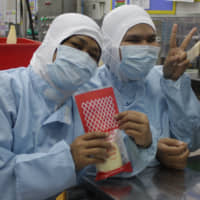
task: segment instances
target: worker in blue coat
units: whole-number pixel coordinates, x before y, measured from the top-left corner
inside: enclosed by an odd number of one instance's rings
[[[83,84],[89,80],[95,71],[101,54],[102,36],[99,26],[91,19],[85,15],[71,13],[58,16],[51,25],[44,40],[41,45],[34,54],[30,64],[27,68],[22,67],[0,72],[0,149],[0,199],[5,200],[43,200],[55,195],[67,188],[76,185],[78,176],[81,169],[90,164],[95,164],[104,162],[107,156],[107,150],[111,145],[105,141],[107,135],[103,133],[88,134],[79,137],[78,133],[74,133],[71,95]]]
[[[193,28],[183,41],[180,47],[176,45],[176,39],[177,25],[173,25],[170,43],[170,47],[168,55],[163,66],[157,66],[156,63],[159,53],[159,46],[156,40],[156,28],[151,18],[145,10],[138,6],[134,5],[124,5],[113,10],[105,16],[102,26],[102,30],[104,38],[103,55],[102,59],[105,65],[99,67],[96,73],[91,80],[79,89],[77,93],[81,93],[98,88],[113,86],[117,101],[120,113],[115,117],[124,133],[124,138],[133,168],[133,172],[121,174],[124,177],[136,175],[142,171],[147,167],[161,163],[170,168],[183,169],[186,165],[189,152],[195,150],[200,147],[200,104],[192,90],[190,80],[185,71],[188,68],[189,64],[185,50],[197,28]],[[81,123],[76,107],[74,105],[75,113],[76,131],[85,132],[80,129]]]

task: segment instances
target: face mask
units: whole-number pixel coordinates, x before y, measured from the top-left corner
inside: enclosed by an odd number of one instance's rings
[[[63,90],[69,93],[70,91],[73,92],[77,90],[81,85],[88,81],[93,75],[94,74],[97,67],[97,63],[86,53],[80,50],[64,45],[60,45],[57,50],[56,61],[52,64],[47,65],[47,67],[46,72],[49,79],[53,84],[56,88]]]
[[[127,80],[141,80],[145,78],[146,76],[156,63],[160,49],[159,47],[142,45],[130,45],[126,46],[120,46],[122,58],[120,66],[120,71]]]

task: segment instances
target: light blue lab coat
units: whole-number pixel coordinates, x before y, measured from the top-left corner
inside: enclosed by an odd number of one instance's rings
[[[188,143],[189,149],[194,150],[200,147],[200,103],[193,92],[191,88],[190,78],[185,74],[175,82],[175,81],[163,79],[162,66],[155,66],[150,72],[144,81],[134,81],[123,83],[116,78],[110,71],[105,65],[98,68],[97,72],[90,82],[81,87],[77,93],[81,93],[98,88],[113,86],[120,112],[128,110],[133,110],[144,113],[148,116],[153,140],[152,145],[147,149],[136,146],[132,139],[124,134],[124,139],[133,168],[133,172],[121,175],[126,177],[136,175],[148,166],[156,163],[155,156],[156,158],[157,143],[160,138],[171,137]],[[75,133],[84,132],[77,108],[74,104],[75,128]]]
[[[75,185],[77,180],[74,163],[70,151],[70,145],[77,136],[72,134],[73,130],[72,123],[71,98],[62,106],[58,106],[57,102],[53,101],[50,97],[54,89],[53,89],[38,75],[34,73],[30,67],[28,68],[21,68],[5,71],[0,71],[0,200],[43,200],[50,196],[54,195],[71,186]]]

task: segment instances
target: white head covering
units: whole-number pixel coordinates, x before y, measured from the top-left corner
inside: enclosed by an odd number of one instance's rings
[[[156,32],[156,30],[155,26],[151,18],[147,12],[142,8],[136,5],[125,5],[117,8],[108,13],[103,20],[102,29],[104,39],[103,46],[103,53],[102,58],[104,63],[109,66],[111,71],[121,80],[123,80],[123,78],[118,69],[120,62],[119,50],[120,44],[124,36],[129,29],[138,24],[144,23],[150,25]]]
[[[45,72],[44,71],[44,67],[48,64],[52,64],[53,55],[56,49],[63,40],[68,38],[73,35],[77,35],[79,34],[89,36],[95,40],[96,40],[100,47],[102,47],[102,38],[100,29],[96,22],[94,21],[90,18],[84,15],[76,13],[69,13],[67,14],[63,14],[58,16],[52,23],[41,45],[36,51],[33,56],[30,63],[33,68],[34,71],[39,74],[43,76],[44,76]]]

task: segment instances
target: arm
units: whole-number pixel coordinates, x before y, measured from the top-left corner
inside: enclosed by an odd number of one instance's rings
[[[115,117],[119,124],[119,128],[123,130],[125,134],[124,139],[128,154],[133,168],[133,172],[128,174],[122,174],[123,177],[128,177],[137,175],[139,173],[149,166],[151,162],[155,159],[157,150],[157,135],[159,135],[154,127],[149,124],[148,117],[144,114],[139,112],[133,111],[127,111],[119,113],[116,117]]]
[[[76,184],[76,176],[73,161],[70,152],[69,146],[63,141],[60,142],[53,146],[48,152],[44,153],[33,153],[21,154],[17,152],[14,152],[15,146],[14,140],[12,137],[12,130],[7,121],[2,119],[2,113],[1,111],[0,116],[1,125],[0,130],[1,135],[0,140],[0,185],[1,199],[14,200],[22,200],[45,199],[51,196],[56,194],[66,188]]]
[[[76,176],[74,163],[71,154],[69,145],[63,141],[58,142],[44,152],[41,153],[37,148],[37,144],[33,143],[36,141],[33,133],[22,134],[21,130],[27,126],[27,122],[26,118],[20,122],[21,126],[18,130],[15,127],[18,119],[17,116],[18,106],[16,102],[18,102],[15,95],[19,93],[18,87],[16,87],[8,74],[2,73],[1,79],[2,87],[0,87],[0,123],[1,121],[0,130],[0,187],[1,199],[12,200],[20,200],[45,199],[61,191],[66,188],[76,184]],[[16,91],[16,93],[12,92],[12,86]]]
[[[60,192],[61,191],[76,184],[76,171],[77,171],[90,164],[102,162],[105,160],[106,155],[101,155],[107,153],[105,146],[110,146],[103,139],[107,136],[104,134],[87,134],[79,137],[72,143],[71,148],[63,141],[56,144],[46,153],[40,153],[20,154],[14,153],[4,144],[9,143],[8,131],[4,137],[4,141],[1,139],[0,156],[2,167],[0,171],[1,177],[0,181],[2,197],[3,199],[14,200],[15,198],[20,200],[45,199]],[[7,183],[11,183],[13,185],[8,185]]]
[[[0,184],[1,198],[11,200],[17,199],[21,200],[24,199],[28,200],[37,199],[44,199],[48,197],[56,194],[60,191],[75,184],[76,182],[76,178],[73,163],[71,159],[66,156],[69,152],[67,146],[64,142],[60,142],[62,143],[57,144],[53,149],[46,153],[25,154],[21,155],[17,155],[6,149],[1,147],[0,152],[1,156],[0,157],[1,164],[0,168]]]
[[[138,146],[132,138],[126,134],[124,134],[124,140],[131,163],[133,168],[133,172],[132,173],[122,174],[122,177],[131,177],[137,175],[150,165],[152,165],[152,161],[155,161],[157,149],[157,137],[158,133],[157,129],[150,125],[150,129],[152,134],[152,142],[150,146],[147,147],[149,148],[144,148],[140,146]]]
[[[188,68],[189,64],[186,54],[185,49],[187,46],[196,30],[196,28],[192,29],[190,33],[186,37],[179,48],[176,44],[176,39],[177,25],[173,25],[172,32],[170,42],[170,49],[163,68],[163,78],[161,78],[161,86],[163,91],[166,98],[167,103],[169,112],[170,130],[171,137],[178,139],[187,143],[190,150],[194,150],[200,147],[200,137],[198,133],[200,132],[200,123],[199,125],[200,117],[200,103],[193,92],[191,87],[191,83],[189,77],[183,72]]]

